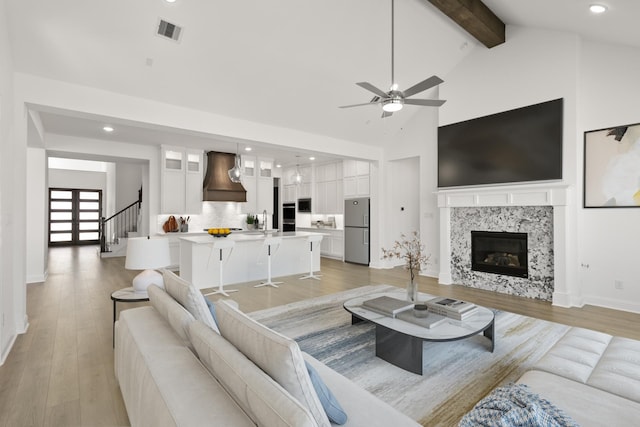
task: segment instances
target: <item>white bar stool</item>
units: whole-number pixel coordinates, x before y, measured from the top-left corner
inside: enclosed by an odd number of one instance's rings
[[[230,257],[232,252],[235,245],[235,241],[222,238],[217,238],[213,245],[212,250],[212,255],[217,249],[219,252],[219,283],[218,288],[216,291],[204,294],[205,295],[221,294],[228,297],[228,292],[236,292],[239,290],[225,290],[223,285],[223,262],[224,258],[223,253],[225,249],[229,249],[226,259],[227,262]]]
[[[307,240],[310,246],[310,272],[306,275],[299,278],[302,279],[307,279],[312,278],[310,279],[320,280],[321,274],[314,274],[313,263],[313,255],[314,243],[319,243],[323,239],[323,235],[312,235],[308,236]]]
[[[254,287],[271,286],[277,288],[277,285],[284,282],[273,282],[272,279],[271,266],[272,268],[271,259],[272,257],[277,251],[282,242],[282,237],[266,237],[263,243],[263,247],[267,247],[267,272],[268,276],[266,281],[254,286]]]

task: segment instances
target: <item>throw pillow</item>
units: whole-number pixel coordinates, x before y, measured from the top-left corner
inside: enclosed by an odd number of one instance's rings
[[[214,321],[217,326],[218,323],[216,313],[215,305],[208,299],[203,295],[203,297],[211,314]]]
[[[331,391],[326,385],[314,367],[312,366],[305,360],[305,364],[311,380],[311,382],[317,394],[321,404],[330,421],[336,424],[341,425],[345,424],[347,420],[347,415]]]
[[[178,276],[170,270],[163,270],[163,275],[164,285],[167,293],[177,301],[198,320],[200,320],[215,331],[219,333],[219,329],[213,318],[200,290],[190,283]]]

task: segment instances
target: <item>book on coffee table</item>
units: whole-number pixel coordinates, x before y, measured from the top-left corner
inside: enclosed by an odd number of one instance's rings
[[[398,299],[386,296],[382,296],[368,300],[365,300],[362,304],[364,308],[392,317],[396,317],[397,314],[413,308],[414,304],[413,302]]]
[[[427,317],[418,317],[411,311],[405,311],[400,313],[395,317],[398,319],[430,329],[435,327],[443,323],[447,320],[448,317],[437,314],[429,312]]]
[[[459,320],[463,320],[475,314],[478,310],[476,305],[472,303],[445,297],[438,297],[425,302],[430,312],[446,316],[453,319]]]

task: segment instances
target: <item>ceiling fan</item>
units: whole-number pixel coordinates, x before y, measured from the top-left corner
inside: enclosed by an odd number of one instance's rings
[[[398,90],[397,85],[394,80],[394,0],[391,0],[391,77],[392,85],[389,91],[385,92],[368,82],[358,82],[357,85],[375,94],[371,102],[351,105],[341,106],[338,108],[348,108],[360,106],[381,104],[383,109],[382,118],[391,116],[393,113],[402,109],[404,104],[413,105],[438,107],[444,104],[446,100],[420,99],[407,99],[412,96],[436,86],[443,82],[443,80],[434,75],[418,83],[403,91]]]

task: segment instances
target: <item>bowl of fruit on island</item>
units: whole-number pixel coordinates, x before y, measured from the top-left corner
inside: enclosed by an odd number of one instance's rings
[[[209,228],[208,230],[208,234],[214,237],[224,237],[228,236],[231,232],[229,228]]]

